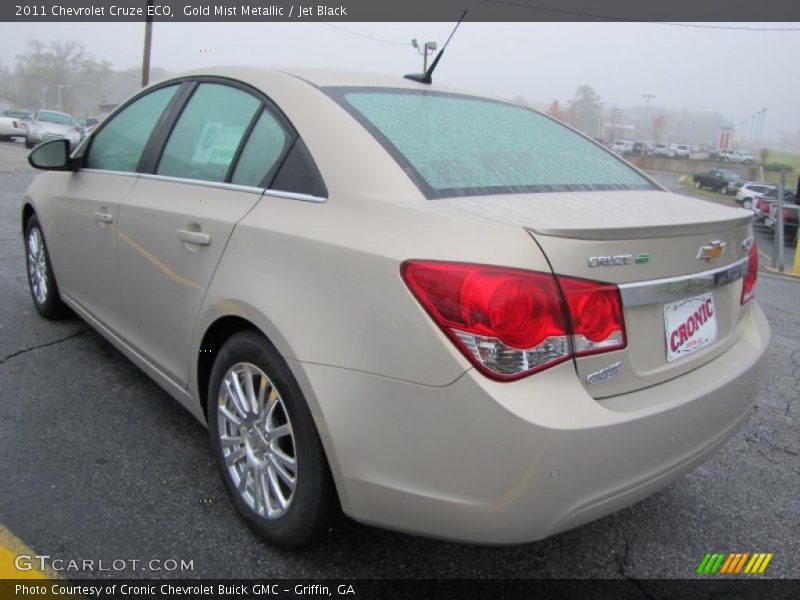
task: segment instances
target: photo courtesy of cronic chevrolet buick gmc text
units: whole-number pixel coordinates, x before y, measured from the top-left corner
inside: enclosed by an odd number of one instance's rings
[[[36,178],[23,198],[21,215],[33,303],[45,318],[74,310],[205,424],[224,483],[246,523],[274,544],[295,547],[326,534],[342,512],[359,522],[441,538],[491,544],[528,542],[583,524],[645,498],[704,461],[735,432],[751,412],[758,370],[771,333],[754,295],[758,265],[749,212],[673,194],[605,148],[544,114],[497,99],[410,79],[334,71],[283,71],[241,67],[193,71],[144,89],[114,112],[69,156],[67,139],[43,143],[30,154],[31,165],[48,171]]]

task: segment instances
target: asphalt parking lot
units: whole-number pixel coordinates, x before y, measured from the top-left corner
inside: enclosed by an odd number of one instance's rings
[[[713,459],[655,496],[609,517],[537,543],[511,547],[483,547],[459,545],[358,526],[317,547],[298,552],[279,551],[264,544],[248,530],[229,503],[208,448],[206,430],[102,338],[75,317],[54,324],[40,319],[29,299],[19,221],[19,203],[35,172],[26,165],[24,145],[0,143],[0,482],[0,523],[36,552],[54,557],[111,561],[119,559],[192,561],[192,571],[144,572],[128,567],[120,571],[64,573],[71,578],[120,576],[370,578],[522,578],[621,577],[637,579],[691,577],[706,552],[770,552],[775,554],[764,576],[800,579],[800,281],[761,272],[757,296],[772,326],[772,342],[755,409],[748,423]],[[657,598],[659,582],[639,582]]]

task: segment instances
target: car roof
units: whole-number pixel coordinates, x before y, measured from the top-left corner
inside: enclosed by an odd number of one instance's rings
[[[287,76],[301,80],[316,88],[333,87],[370,87],[436,91],[450,93],[457,93],[511,102],[507,98],[434,82],[429,85],[405,79],[402,74],[393,75],[340,69],[325,69],[278,67],[228,66],[217,66],[188,71],[171,75],[168,80],[194,76],[212,76],[235,79],[259,88],[266,87]]]

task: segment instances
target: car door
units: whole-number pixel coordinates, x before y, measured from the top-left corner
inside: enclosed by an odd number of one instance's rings
[[[167,139],[154,153],[151,172],[140,176],[131,192],[121,204],[118,226],[118,250],[122,298],[126,319],[126,340],[172,380],[183,387],[187,384],[193,326],[212,276],[235,226],[260,199],[265,185],[294,139],[288,124],[268,107],[265,100],[242,88],[213,81],[194,82],[195,87]]]
[[[117,271],[117,242],[115,225],[120,201],[125,199],[135,184],[137,167],[147,141],[163,116],[178,87],[174,85],[160,88],[134,100],[110,119],[92,140],[90,147],[84,153],[82,167],[66,179],[62,192],[52,204],[52,217],[47,234],[61,292],[110,329],[119,332],[122,327],[122,317],[119,307],[119,281]]]

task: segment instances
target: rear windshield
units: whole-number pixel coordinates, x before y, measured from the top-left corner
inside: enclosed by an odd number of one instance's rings
[[[40,111],[38,114],[37,120],[44,122],[48,122],[58,124],[69,125],[73,125],[73,118],[70,116],[65,114],[54,112]]]
[[[457,94],[386,88],[337,88],[324,89],[372,133],[408,174],[427,198],[537,192],[657,189],[653,184],[610,152],[555,121],[532,110],[504,102]]]

